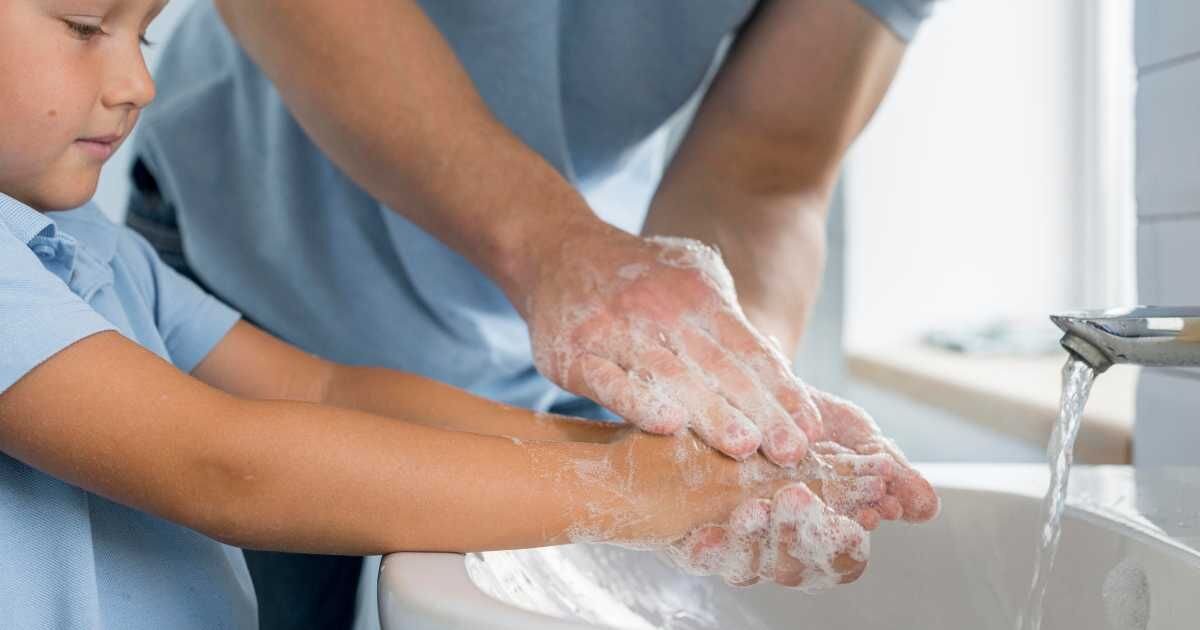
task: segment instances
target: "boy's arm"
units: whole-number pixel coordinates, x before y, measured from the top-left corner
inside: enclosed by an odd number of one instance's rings
[[[191,373],[200,380],[227,393],[246,398],[288,400],[326,404],[399,419],[432,427],[531,440],[558,441],[607,442],[619,436],[619,425],[587,421],[531,412],[478,397],[462,390],[418,375],[382,368],[350,366],[334,363],[306,353],[243,321],[238,323]]]
[[[614,445],[528,442],[436,429],[348,410],[290,401],[253,401],[226,395],[188,376],[114,332],[90,335],[51,357],[0,395],[0,450],[37,469],[118,502],[173,520],[224,542],[244,547],[361,555],[401,550],[459,551],[532,546],[566,541],[573,526],[611,540],[678,537],[699,523],[720,521],[749,492],[739,485],[739,465],[710,451],[680,463],[673,439],[632,434]],[[685,483],[685,471],[707,481],[698,486]]]

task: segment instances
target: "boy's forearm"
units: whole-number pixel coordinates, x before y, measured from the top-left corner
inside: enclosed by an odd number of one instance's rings
[[[232,419],[211,444],[216,464],[208,466],[212,506],[201,530],[230,544],[251,548],[361,555],[403,550],[458,551],[527,547],[564,542],[572,526],[586,529],[601,526],[598,514],[583,503],[586,499],[615,513],[628,509],[628,497],[598,492],[578,474],[578,462],[593,462],[600,467],[610,460],[612,446],[577,443],[520,443],[506,438],[445,431],[346,410],[302,403],[269,401],[236,401]]]
[[[418,375],[382,368],[335,365],[328,372],[321,403],[393,418],[432,427],[490,435],[502,435],[526,440],[591,442],[598,443],[610,442],[620,434],[623,426],[534,412],[484,399],[457,388]]]
[[[685,436],[669,438],[631,432],[613,444],[524,441],[437,429],[351,410],[302,402],[247,399],[226,395],[190,377],[117,333],[105,332],[88,337],[55,354],[0,395],[0,448],[9,456],[78,487],[238,546],[319,553],[370,554],[402,550],[458,551],[524,547],[565,542],[574,531],[600,540],[641,541],[682,536],[691,526],[725,517],[745,492],[739,465]]]

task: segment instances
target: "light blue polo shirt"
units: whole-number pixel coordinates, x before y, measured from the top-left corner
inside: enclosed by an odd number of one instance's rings
[[[105,499],[36,470],[4,454],[0,444],[0,629],[176,629],[257,628],[256,602],[241,552],[184,527]],[[0,193],[0,394],[50,357],[79,340],[102,331],[115,330],[188,373],[232,327],[239,315],[163,264],[143,238],[110,222],[92,205],[66,212],[42,214]]]
[[[156,76],[159,97],[143,114],[136,150],[153,175],[181,233],[187,265],[210,290],[267,330],[310,352],[345,363],[384,366],[418,373],[512,404],[540,410],[572,399],[535,372],[526,325],[497,286],[455,251],[367,194],[323,155],[289,113],[273,86],[229,33],[209,0],[198,0],[166,46]],[[756,8],[757,0],[422,0],[420,4],[451,46],[494,115],[581,191],[602,219],[630,232],[639,231],[675,139],[686,127],[688,109],[724,57],[727,45]],[[859,0],[861,5],[907,40],[928,11],[932,0]],[[378,82],[397,80],[383,72]],[[421,62],[396,58],[397,65]]]

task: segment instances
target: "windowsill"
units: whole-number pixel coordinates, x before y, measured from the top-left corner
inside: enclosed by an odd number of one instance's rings
[[[1063,355],[1027,357],[966,355],[915,344],[884,348],[850,350],[847,356],[848,369],[853,378],[953,413],[972,423],[1039,445],[1046,444],[1058,411]],[[1077,461],[1088,464],[1128,464],[1130,460],[1138,367],[1119,365],[1110,369],[1099,378],[1086,407],[1075,451]]]

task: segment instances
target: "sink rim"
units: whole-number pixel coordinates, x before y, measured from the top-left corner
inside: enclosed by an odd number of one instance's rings
[[[381,619],[387,620],[389,609],[404,610],[404,628],[442,628],[450,620],[465,628],[489,627],[501,630],[522,630],[533,627],[555,630],[595,630],[595,625],[531,611],[487,594],[471,579],[466,569],[465,554],[454,553],[399,552],[384,557],[378,576],[378,603]],[[954,490],[1012,495],[1040,500],[1048,481],[1048,470],[1044,464],[925,464],[916,466],[939,490]],[[1200,569],[1200,552],[1154,530],[1153,525],[1068,504],[1066,511],[1070,516],[1179,555],[1183,561]],[[459,593],[457,598],[446,598],[447,593]]]

